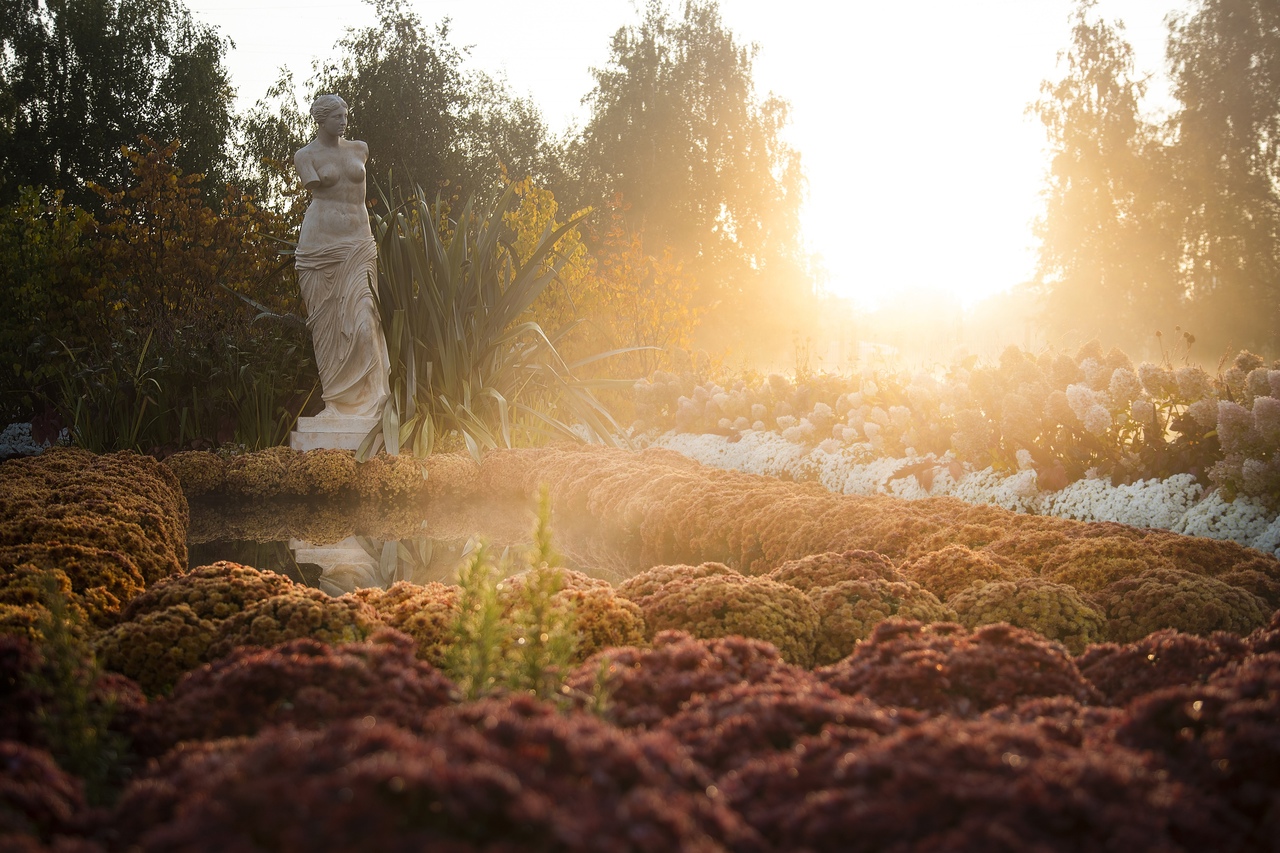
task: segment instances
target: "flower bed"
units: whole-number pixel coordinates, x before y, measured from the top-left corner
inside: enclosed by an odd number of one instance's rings
[[[929,373],[871,371],[849,375],[714,380],[702,375],[661,373],[636,385],[637,437],[719,467],[821,483],[833,491],[846,494],[888,494],[910,498],[947,495],[1030,513],[1160,528],[1236,541],[1274,554],[1280,543],[1280,365],[1242,351],[1216,377],[1195,366],[1138,364],[1116,348],[1106,353],[1095,341],[1074,354],[1030,353],[1011,346],[991,365],[968,359]]]
[[[44,616],[0,635],[0,751],[14,772],[0,784],[0,847],[37,850],[399,849],[484,850],[680,850],[1099,849],[1116,840],[1156,849],[1269,849],[1280,798],[1280,561],[1237,544],[1111,524],[1031,516],[943,497],[913,501],[834,494],[819,486],[708,468],[669,451],[553,448],[495,453],[456,486],[452,498],[526,496],[546,482],[558,517],[597,529],[635,570],[618,588],[574,572],[565,575],[552,604],[581,614],[588,658],[560,673],[559,701],[503,692],[471,702],[437,667],[455,640],[448,625],[469,598],[439,584],[327,597],[280,577],[225,563],[120,582],[119,567],[178,553],[186,506],[165,469],[134,457],[51,456],[0,467],[1,498],[33,518],[3,533],[27,548],[18,531],[119,532],[119,560],[62,572],[29,561],[0,567],[11,607],[41,608],[44,573],[86,614],[78,637]],[[522,600],[532,575],[497,588],[493,612],[503,614]],[[55,527],[40,519],[36,500],[80,514],[77,526]],[[88,617],[97,587],[120,592],[105,624]],[[111,673],[72,653],[94,644]],[[49,537],[49,549],[83,544]]]

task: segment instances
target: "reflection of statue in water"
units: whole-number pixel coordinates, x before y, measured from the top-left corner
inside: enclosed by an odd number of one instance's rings
[[[366,205],[365,163],[369,154],[366,142],[343,139],[348,117],[348,105],[335,94],[319,95],[310,111],[318,126],[317,138],[295,153],[295,165],[303,184],[313,195],[302,224],[296,255],[296,267],[306,308],[326,406],[320,417],[377,416],[388,393],[389,362],[383,332],[370,288],[376,274],[376,244],[372,235]]]

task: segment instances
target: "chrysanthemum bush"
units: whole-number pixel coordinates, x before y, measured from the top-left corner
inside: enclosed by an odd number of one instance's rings
[[[174,550],[164,522],[123,492],[173,481],[135,458],[93,463],[119,479],[120,505],[147,523],[120,540],[121,563],[46,544],[65,571],[32,560],[2,567],[0,588],[32,616],[33,631],[0,636],[0,757],[10,772],[0,784],[0,846],[37,850],[218,850],[244,847],[539,850],[667,848],[696,850],[955,849],[1076,848],[1269,849],[1276,826],[1280,731],[1280,562],[1239,545],[1149,529],[1023,515],[948,498],[911,501],[832,494],[821,486],[708,469],[670,452],[555,448],[494,454],[456,494],[521,495],[547,483],[532,544],[505,573],[479,547],[460,586],[407,584],[336,597],[230,562],[147,578],[129,549]],[[641,571],[618,586],[554,565],[550,505],[601,532]],[[82,512],[88,539],[101,534],[91,520],[116,504],[74,487],[76,467],[54,453],[4,497],[31,517],[36,499]]]
[[[1212,376],[1199,367],[1134,362],[1123,352],[1090,343],[1074,354],[1030,353],[1011,346],[994,364],[980,365],[969,359],[932,374],[877,371],[847,376],[805,376],[797,382],[776,374],[761,380],[718,381],[693,373],[660,373],[636,385],[637,434],[710,464],[819,482],[836,491],[861,494],[886,493],[909,497],[945,494],[1020,510],[1088,520],[1112,520],[1230,538],[1273,552],[1280,547],[1280,373],[1280,362],[1266,365],[1260,357],[1244,351]]]

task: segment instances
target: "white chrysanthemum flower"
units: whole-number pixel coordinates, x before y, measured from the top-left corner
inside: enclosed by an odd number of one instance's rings
[[[1138,399],[1132,401],[1130,405],[1130,416],[1137,423],[1148,428],[1152,428],[1155,423],[1155,408],[1153,403],[1148,400]]]
[[[776,423],[779,430],[782,431],[798,426],[799,421],[796,417],[789,415],[781,415],[776,419]]]
[[[888,413],[882,407],[873,407],[868,415],[868,419],[882,427],[888,427],[891,421]]]
[[[867,437],[869,439],[874,440],[879,437],[882,429],[881,425],[873,421],[867,421],[863,426],[863,432]]]
[[[1029,450],[1024,448],[1017,451],[1015,455],[1019,470],[1024,471],[1033,467],[1034,462],[1031,454]]]

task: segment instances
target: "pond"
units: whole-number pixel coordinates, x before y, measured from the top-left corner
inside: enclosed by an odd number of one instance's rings
[[[398,581],[453,583],[459,565],[482,539],[490,544],[500,560],[518,566],[531,542],[535,519],[533,504],[522,502],[474,502],[438,501],[398,507],[357,501],[324,503],[284,500],[268,502],[192,501],[187,545],[189,568],[225,560],[281,573],[299,582],[337,596],[364,587],[388,587]],[[644,569],[626,559],[624,543],[608,542],[590,525],[552,517],[552,540],[564,566],[615,583]]]

